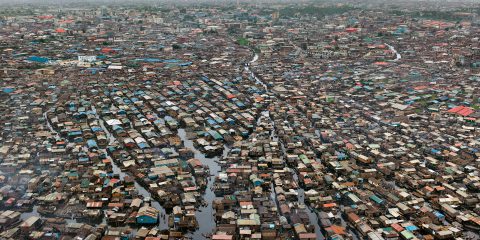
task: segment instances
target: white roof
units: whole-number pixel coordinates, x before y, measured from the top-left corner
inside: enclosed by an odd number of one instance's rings
[[[106,121],[108,125],[112,126],[113,125],[120,125],[121,123],[122,122],[116,119],[111,119]]]
[[[108,66],[108,69],[111,70],[120,70],[124,67],[122,66],[115,65],[112,65]]]

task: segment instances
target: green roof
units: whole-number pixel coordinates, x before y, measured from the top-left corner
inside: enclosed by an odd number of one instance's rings
[[[357,197],[354,193],[348,193],[347,195],[352,201],[356,203],[361,201],[361,199]]]
[[[90,183],[91,182],[87,179],[82,179],[81,186],[81,188],[88,188],[88,187]]]
[[[415,237],[412,232],[408,231],[409,230],[405,230],[401,232],[402,236],[406,239],[413,239]]]
[[[311,162],[306,155],[302,154],[300,155],[299,156],[299,157],[302,161],[304,164],[311,164]]]
[[[379,197],[375,195],[371,195],[370,198],[372,200],[378,204],[382,204],[383,202],[383,200],[379,198]]]

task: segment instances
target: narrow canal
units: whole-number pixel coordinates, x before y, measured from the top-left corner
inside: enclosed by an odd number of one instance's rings
[[[24,212],[20,215],[20,219],[23,220],[25,220],[32,216],[40,217],[40,215],[38,212],[38,205],[34,205],[30,211]],[[48,118],[48,113],[52,110],[50,109],[46,111],[43,114],[44,121],[45,121],[47,126],[51,133],[57,136],[59,136],[59,134],[52,126]]]
[[[245,64],[245,68],[244,66],[245,71],[249,74],[252,79],[256,81],[256,83],[262,86],[267,93],[269,91],[268,86],[268,85],[261,80],[250,68],[250,64],[256,62],[259,58],[258,54],[256,52],[253,58],[249,63]]]
[[[158,227],[159,225],[160,230],[165,230],[169,229],[168,224],[168,216],[169,216],[159,202],[152,198],[151,193],[147,190],[135,180],[134,181],[134,186],[138,193],[140,195],[145,199],[150,199],[150,205],[158,210],[159,210],[160,214],[159,222]],[[118,165],[113,160],[111,161],[112,165],[112,169],[113,173],[119,175],[120,179],[123,180],[128,174],[122,171]]]
[[[134,187],[143,198],[144,199],[150,199],[150,205],[158,210],[160,214],[159,222],[158,227],[159,225],[160,230],[164,230],[169,229],[168,224],[168,216],[169,216],[159,202],[152,198],[151,193],[138,183],[134,177]],[[107,135],[107,138],[109,142],[109,145],[113,145],[117,140],[113,134],[106,128],[103,120],[98,115],[95,107],[92,107],[96,118],[99,122],[100,125],[104,131]],[[122,181],[128,174],[122,171],[122,170],[112,158],[108,157],[112,165],[112,169],[113,173],[119,176]],[[101,150],[106,153],[105,149]]]
[[[47,125],[47,126],[51,133],[56,134],[54,135],[59,136],[58,132],[56,131],[55,131],[50,122],[48,119],[48,114],[51,110],[52,109],[45,111],[43,114],[44,119]]]
[[[393,62],[400,60],[402,57],[394,47],[390,45],[385,43],[385,44],[389,49],[391,51],[396,55],[396,57],[393,61],[392,59]]]
[[[309,218],[309,222],[315,227],[315,232],[317,239],[325,239],[321,231],[319,223],[318,217],[314,209],[309,206],[305,205],[305,190],[299,186],[297,190],[298,196],[298,203],[299,207],[304,208]],[[254,57],[250,63],[245,65],[245,70],[258,84],[262,85],[267,93],[269,92],[268,85],[258,78],[254,72],[250,70],[249,65],[257,61],[259,57],[258,54],[255,54]],[[270,112],[267,110],[262,112],[261,116],[267,119],[272,126],[271,136],[270,136],[272,140],[277,141],[279,140],[275,132],[275,123],[270,116]],[[273,182],[271,188],[272,188],[271,197],[273,201],[277,204],[277,208],[279,208],[278,203],[274,189]],[[292,169],[293,178],[298,184],[298,176],[295,170]],[[281,150],[284,157],[286,155],[284,146],[282,141],[278,141],[280,142]]]
[[[210,175],[208,179],[208,183],[205,192],[202,197],[205,202],[205,205],[202,205],[195,213],[198,224],[198,229],[192,233],[187,235],[193,239],[209,239],[210,234],[212,233],[215,228],[216,224],[214,217],[214,213],[212,203],[216,198],[215,193],[212,191],[215,178],[221,170],[221,168],[218,162],[221,158],[226,157],[230,150],[225,144],[223,152],[221,157],[208,158],[201,152],[194,147],[192,140],[187,137],[187,132],[181,127],[178,131],[178,135],[183,142],[185,147],[191,150],[194,154],[194,158],[199,159],[204,166],[208,167]]]
[[[183,142],[184,146],[194,152],[194,157],[200,160],[203,165],[208,167],[210,175],[205,192],[202,197],[205,202],[196,212],[196,218],[199,225],[197,230],[188,236],[194,239],[208,239],[216,226],[212,203],[216,198],[215,194],[213,191],[213,185],[216,177],[221,170],[221,168],[218,161],[227,156],[230,150],[228,146],[224,144],[224,149],[221,157],[208,158],[200,151],[195,148],[192,140],[187,137],[187,132],[181,127],[178,131],[178,135]],[[245,65],[245,69],[258,84],[262,85],[266,92],[268,90],[268,86],[259,79],[249,68],[249,63]],[[256,53],[250,63],[257,61],[259,57]]]
[[[150,205],[160,211],[160,215],[159,222],[158,226],[159,226],[161,230],[169,229],[168,224],[168,215],[165,210],[158,201],[151,197],[151,193],[138,183],[134,177],[134,187],[143,198],[144,199],[150,199]],[[113,145],[118,141],[115,137],[105,126],[104,120],[100,118],[94,106],[92,106],[92,110],[101,127],[104,131],[106,133],[109,144],[107,145]],[[123,172],[119,166],[118,166],[114,160],[109,157],[112,165],[112,169],[113,173],[119,176],[122,182],[127,174],[127,173]],[[101,151],[105,151],[104,149]]]
[[[305,190],[299,186],[297,190],[298,196],[297,194],[299,207],[304,208],[309,218],[310,224],[312,224],[315,228],[315,232],[317,240],[318,239],[325,239],[325,238],[322,233],[321,230],[319,223],[318,215],[317,215],[315,210],[305,204]],[[293,177],[298,184],[298,176],[296,172],[297,171],[293,171]]]

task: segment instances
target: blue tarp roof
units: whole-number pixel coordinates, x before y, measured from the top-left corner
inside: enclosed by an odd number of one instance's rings
[[[102,128],[97,126],[93,126],[95,127],[91,127],[91,130],[94,132],[98,132],[102,131]]]
[[[5,93],[11,93],[15,91],[15,88],[11,87],[5,87],[1,90]]]
[[[98,147],[96,141],[92,139],[88,139],[90,140],[87,140],[87,144],[89,148],[91,148]]]
[[[149,147],[149,145],[147,143],[143,142],[137,144],[139,148],[144,149]]]
[[[138,58],[133,61],[151,62],[155,62],[172,63],[179,63],[182,61],[178,59],[167,59],[151,58]]]
[[[42,63],[46,63],[50,60],[48,58],[35,56],[30,56],[30,57],[26,59],[29,61]]]
[[[185,62],[183,63],[179,63],[178,66],[184,67],[185,66],[189,66],[193,64],[192,62]]]
[[[82,132],[80,131],[72,131],[74,132],[70,132],[69,131],[68,136],[73,136],[82,135]]]
[[[413,225],[409,225],[411,226],[406,226],[405,229],[409,231],[413,231],[418,230],[418,227],[417,227]]]
[[[441,213],[437,211],[434,212],[434,213],[437,218],[443,218],[446,216]]]
[[[215,125],[216,123],[214,119],[208,118],[207,117],[207,121],[209,125]]]

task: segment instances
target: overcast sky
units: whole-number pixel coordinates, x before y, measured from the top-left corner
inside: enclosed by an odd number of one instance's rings
[[[60,5],[73,3],[75,5],[83,3],[107,4],[120,4],[127,3],[131,4],[138,3],[151,3],[155,4],[162,3],[175,3],[184,4],[193,2],[198,3],[202,3],[206,2],[215,3],[236,2],[237,0],[0,0],[0,4],[6,5],[29,4],[49,5],[60,4]],[[321,2],[325,1],[332,2],[349,2],[364,3],[369,1],[377,3],[382,2],[386,3],[405,2],[455,2],[476,3],[480,3],[480,0],[310,0],[313,1],[317,1]],[[295,2],[299,0],[239,0],[241,2]],[[301,1],[305,3],[305,0]]]

